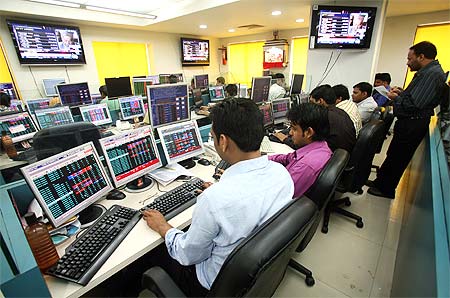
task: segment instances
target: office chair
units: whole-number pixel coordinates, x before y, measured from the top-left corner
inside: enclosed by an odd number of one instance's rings
[[[317,212],[317,206],[309,199],[303,196],[292,201],[256,229],[237,246],[225,261],[207,296],[212,297],[271,297],[284,277],[290,259],[300,242],[311,225]],[[165,271],[159,267],[152,267],[144,273],[142,280],[143,287],[148,289],[160,297],[181,297],[185,296]]]
[[[395,117],[392,110],[393,110],[392,106],[387,106],[385,107],[384,107],[380,118],[383,122],[383,141],[379,143],[378,148],[377,146],[376,154],[379,154],[381,151],[383,146],[384,140],[386,140],[388,135],[390,135],[389,131]],[[379,169],[379,166],[375,165],[372,164],[371,168],[376,169],[377,173]]]
[[[349,153],[343,149],[336,149],[330,159],[320,173],[317,179],[304,195],[312,200],[318,206],[318,213],[312,225],[300,243],[295,252],[302,252],[312,239],[323,216],[324,208],[334,193],[341,175],[349,159]],[[310,270],[291,258],[289,266],[306,276],[305,281],[308,286],[314,286],[315,281]]]
[[[358,194],[362,194],[362,187],[370,175],[372,162],[379,143],[383,141],[384,126],[382,120],[373,120],[362,127],[355,145],[350,155],[350,159],[347,166],[344,170],[339,183],[336,188],[337,191],[341,193],[350,192],[357,192]],[[349,197],[330,200],[325,208],[324,220],[323,221],[322,232],[327,234],[328,230],[329,219],[332,212],[336,212],[348,217],[356,220],[356,225],[359,229],[363,227],[363,222],[361,217],[338,206],[344,204],[349,207],[351,204]]]

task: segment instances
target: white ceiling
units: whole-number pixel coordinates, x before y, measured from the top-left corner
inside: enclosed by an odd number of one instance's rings
[[[207,36],[220,38],[251,34],[276,30],[284,30],[308,27],[311,3],[318,1],[308,0],[63,0],[65,1],[123,10],[132,12],[153,14],[157,16],[156,20],[152,20],[115,15],[81,9],[69,8],[31,2],[24,0],[0,0],[0,14],[59,21],[68,20],[72,23],[86,23],[102,26],[109,25],[153,31]],[[389,0],[387,16],[395,16],[448,10],[450,19],[450,0]],[[237,26],[256,24],[265,26],[259,29],[238,29]],[[352,1],[353,6],[363,6],[365,0]],[[273,10],[279,10],[283,13],[278,16],[270,15]],[[199,29],[200,24],[208,25],[208,29]],[[303,18],[305,22],[299,23],[294,21],[299,18]],[[333,4],[338,4],[343,0],[334,0]],[[232,28],[237,31],[231,33],[227,30]]]

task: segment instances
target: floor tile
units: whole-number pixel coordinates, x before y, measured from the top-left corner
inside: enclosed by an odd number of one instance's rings
[[[378,263],[374,281],[370,295],[370,297],[389,297],[392,286],[393,273],[395,264],[396,255],[396,251],[387,247],[383,247],[380,258]]]

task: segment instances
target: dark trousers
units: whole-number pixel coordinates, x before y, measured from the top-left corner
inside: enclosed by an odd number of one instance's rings
[[[378,189],[379,189],[386,194],[395,194],[395,190],[405,170],[413,156],[417,148],[425,136],[428,130],[430,118],[415,119],[398,119],[395,124],[393,138],[388,149],[386,158],[379,170],[375,181],[374,182]]]

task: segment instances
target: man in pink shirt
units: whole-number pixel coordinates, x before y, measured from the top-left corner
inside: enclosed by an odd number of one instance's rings
[[[305,193],[314,182],[322,169],[330,158],[332,153],[325,140],[329,133],[328,111],[325,107],[311,103],[306,103],[292,107],[287,116],[291,124],[289,133],[294,144],[298,149],[288,154],[280,154],[269,156],[269,159],[284,165],[290,174],[294,184],[294,198],[299,197]]]

